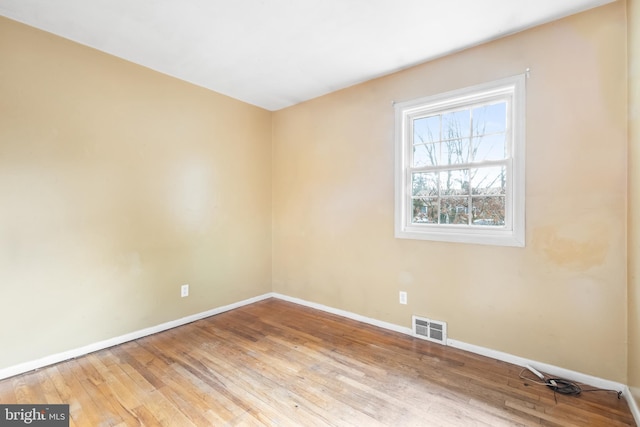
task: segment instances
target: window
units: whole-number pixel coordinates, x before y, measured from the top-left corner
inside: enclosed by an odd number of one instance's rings
[[[521,75],[465,89],[396,104],[396,184],[395,237],[402,238],[513,246],[524,246],[524,96],[525,76]]]

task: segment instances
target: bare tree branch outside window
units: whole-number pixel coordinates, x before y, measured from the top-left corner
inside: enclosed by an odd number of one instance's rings
[[[413,119],[413,166],[416,170],[424,166],[425,170],[412,172],[413,223],[456,224],[490,227],[505,225],[506,167],[503,163],[506,156],[507,108],[506,102],[499,102]]]

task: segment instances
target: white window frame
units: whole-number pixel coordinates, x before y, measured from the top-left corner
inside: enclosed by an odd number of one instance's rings
[[[525,247],[525,74],[507,78],[462,89],[395,104],[395,237],[399,238],[520,247]],[[500,227],[490,226],[440,224],[420,224],[412,223],[412,185],[411,180],[413,144],[411,134],[412,118],[421,115],[439,113],[496,99],[507,100],[507,109],[506,172],[507,176],[505,202],[505,225]]]

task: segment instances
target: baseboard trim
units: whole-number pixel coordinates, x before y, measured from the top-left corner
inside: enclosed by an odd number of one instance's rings
[[[628,386],[625,386],[625,390],[623,392],[624,397],[628,404],[632,414],[635,420],[636,424],[640,426],[640,409],[637,402]]]
[[[0,370],[0,380],[4,379],[78,357],[110,347],[147,336],[183,325],[208,317],[263,300],[272,297],[272,293],[268,293],[259,296],[243,300],[242,301],[219,307],[147,328],[78,348],[47,356],[42,358],[1,369]]]
[[[0,380],[38,369],[140,338],[170,329],[273,297],[358,321],[389,330],[413,336],[412,329],[321,304],[277,293],[271,292],[265,294],[188,316],[172,321],[78,348],[44,357],[39,359],[0,369]],[[624,397],[637,424],[640,425],[640,410],[628,386],[623,384],[525,358],[448,338],[447,345],[452,347],[520,366],[530,365],[545,373],[603,389],[610,389],[622,391]]]
[[[376,326],[389,330],[411,335],[413,329],[405,327],[371,318],[328,306],[289,296],[277,293],[272,293],[272,297],[316,309],[333,314],[335,314],[347,318]]]
[[[599,388],[621,391],[630,408],[632,414],[637,424],[640,425],[640,413],[637,405],[627,385],[574,371],[548,364],[479,346],[451,339],[447,339],[447,345],[459,349],[523,367],[530,365],[543,372],[551,375]],[[347,311],[273,292],[273,297],[330,313],[390,330],[413,336],[413,329],[371,318]]]
[[[523,367],[529,365],[544,373],[559,377],[598,388],[615,390],[624,392],[626,385],[615,381],[608,380],[574,371],[549,364],[521,357],[491,349],[451,339],[448,339],[446,344],[452,347],[495,359]]]

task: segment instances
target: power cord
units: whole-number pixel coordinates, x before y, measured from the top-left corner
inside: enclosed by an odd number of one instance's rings
[[[554,399],[555,397],[555,393],[577,396],[583,392],[612,392],[617,394],[617,398],[621,400],[622,391],[620,391],[609,389],[598,389],[594,388],[590,389],[582,389],[578,383],[561,378],[550,378],[531,367],[527,365],[520,373],[519,377],[524,380],[535,384],[547,386],[549,388],[554,391]],[[540,381],[526,376],[524,375],[525,371],[530,371],[540,379]]]

